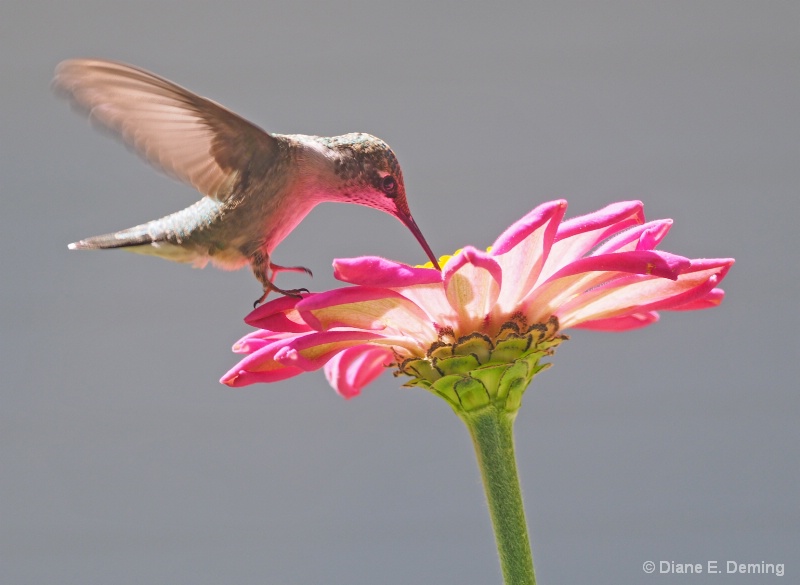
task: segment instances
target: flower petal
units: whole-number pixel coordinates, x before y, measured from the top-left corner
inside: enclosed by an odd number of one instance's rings
[[[679,311],[696,310],[711,308],[718,306],[722,301],[725,295],[724,290],[717,288],[711,290],[704,296],[687,303],[673,307],[669,310]]]
[[[690,266],[679,276],[677,281],[673,284],[674,290],[672,295],[667,295],[662,298],[654,298],[642,307],[647,310],[673,310],[679,307],[696,303],[706,299],[727,274],[734,261],[733,259],[693,259]]]
[[[245,317],[245,322],[251,326],[272,331],[298,333],[311,331],[312,329],[308,324],[304,322],[296,310],[296,305],[303,299],[293,296],[283,296],[260,306]],[[314,295],[304,295],[307,298]]]
[[[394,357],[390,349],[367,345],[359,345],[344,350],[335,355],[324,367],[326,378],[334,389],[345,398],[351,398],[359,394],[362,388],[378,377],[385,369],[393,363]]]
[[[541,228],[555,223],[553,230],[555,231],[567,207],[567,201],[562,199],[549,202],[539,205],[525,216],[510,226],[497,238],[492,246],[492,254],[496,256],[505,254],[521,244],[528,238],[535,234]]]
[[[294,367],[283,367],[278,370],[259,372],[251,372],[234,368],[225,374],[220,380],[221,383],[231,387],[241,387],[257,383],[269,383],[284,380],[306,372],[302,369]]]
[[[439,271],[432,268],[417,268],[375,256],[357,258],[341,259],[333,260],[334,277],[343,282],[366,286],[377,286],[389,288],[411,286],[417,284],[427,284],[441,282],[441,275]]]
[[[636,275],[615,280],[585,293],[571,301],[563,304],[555,313],[563,327],[573,327],[582,322],[621,316],[626,314],[646,311],[670,309],[693,302],[704,297],[722,280],[733,263],[733,259],[700,259],[691,261],[691,265],[682,272],[676,281],[672,281],[667,279]]]
[[[650,250],[655,248],[668,233],[673,223],[671,219],[665,219],[646,223],[626,231],[611,238],[605,242],[594,251],[591,255],[598,255],[616,252],[638,250]]]
[[[278,340],[255,351],[243,359],[223,376],[220,382],[229,386],[238,387],[260,382],[269,382],[282,380],[299,374],[303,372],[301,368],[285,365],[275,360],[275,356],[281,349],[294,340],[297,336],[285,339]]]
[[[554,274],[548,281],[549,282],[569,276],[591,272],[614,272],[631,273],[655,276],[676,280],[681,272],[690,266],[691,262],[689,259],[662,251],[642,250],[598,255],[579,259],[565,266]]]
[[[574,326],[572,328],[602,331],[616,332],[636,329],[645,327],[651,325],[659,320],[659,312],[651,311],[649,312],[634,313],[618,317],[614,317],[606,319],[601,319],[585,321]]]
[[[539,206],[507,229],[493,244],[491,254],[501,267],[504,281],[497,302],[497,312],[513,313],[521,299],[526,296],[533,287],[545,262],[558,229],[558,225],[566,210],[568,204],[563,200],[556,200]]]
[[[232,352],[239,353],[250,354],[276,341],[296,336],[296,333],[285,332],[287,333],[259,329],[246,335],[233,345]]]
[[[689,267],[692,262],[688,259],[661,251],[646,250],[607,254],[582,258],[564,267],[553,275],[543,284],[535,289],[531,295],[523,300],[521,308],[531,322],[543,321],[553,314],[558,315],[565,307],[591,296],[591,289],[606,286],[612,287],[623,277],[628,274],[654,276],[676,280],[679,273]]]
[[[450,259],[443,268],[444,287],[449,303],[458,316],[458,334],[481,330],[484,321],[494,308],[501,288],[503,273],[496,259],[489,254],[468,246],[457,255]]]
[[[395,290],[414,303],[424,311],[430,322],[440,327],[454,325],[457,319],[447,299],[442,286],[442,273],[434,269],[413,267],[379,257],[365,257],[352,259],[334,259],[334,276],[341,281],[364,286],[379,286]]]
[[[548,279],[563,266],[580,258],[600,242],[609,236],[629,227],[644,222],[644,212],[641,201],[622,201],[607,206],[597,211],[569,219],[559,226],[547,259],[539,275],[538,282],[543,282]]]
[[[427,316],[434,328],[449,327],[455,328],[457,326],[458,316],[451,306],[441,281],[433,284],[421,284],[393,289],[418,306]]]
[[[591,234],[594,243],[584,245],[584,252],[578,253],[575,257],[581,256],[599,242],[606,238],[611,233],[615,233],[632,225],[637,225],[644,222],[643,202],[636,200],[612,203],[601,209],[594,212],[566,220],[560,224],[555,240],[558,241]]]
[[[324,331],[334,328],[343,327],[374,331],[385,331],[386,336],[402,332],[411,338],[420,340],[424,343],[429,343],[436,339],[436,332],[432,325],[428,316],[415,304],[400,294],[389,289],[359,286],[355,286],[321,293],[308,297],[298,304],[297,308],[304,321],[317,330]]]
[[[644,222],[643,204],[639,201],[626,201],[611,204],[598,211],[564,221],[559,227],[545,265],[539,277],[539,282],[546,280],[561,267],[582,257],[600,242],[608,237],[634,225],[638,225]]]
[[[291,366],[299,368],[305,371],[312,371],[320,368],[338,353],[343,350],[356,345],[362,345],[372,340],[382,339],[381,335],[369,332],[347,330],[349,331],[335,331],[317,332],[296,338],[289,343],[285,344],[274,353],[274,360],[285,366]]]

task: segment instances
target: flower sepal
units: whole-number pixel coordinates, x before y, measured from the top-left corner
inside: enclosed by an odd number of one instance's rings
[[[568,337],[558,333],[558,320],[554,317],[546,322],[526,327],[523,317],[516,316],[501,327],[500,332],[493,338],[481,333],[474,333],[454,339],[450,331],[440,331],[440,339],[432,345],[425,358],[410,358],[400,362],[395,375],[406,375],[412,378],[403,386],[424,388],[446,400],[459,416],[491,406],[513,414],[520,408],[523,394],[535,375],[551,365],[540,360],[553,354],[557,346]]]

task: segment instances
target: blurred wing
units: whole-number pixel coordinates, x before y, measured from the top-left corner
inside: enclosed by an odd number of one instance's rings
[[[216,103],[146,71],[124,64],[101,60],[78,59],[61,62],[56,69],[53,84],[55,91],[69,98],[76,107],[89,115],[90,119],[113,131],[150,163],[165,172],[193,186],[205,195],[220,200],[225,200],[238,181],[243,181],[251,171],[270,165],[278,150],[277,140],[266,132]]]

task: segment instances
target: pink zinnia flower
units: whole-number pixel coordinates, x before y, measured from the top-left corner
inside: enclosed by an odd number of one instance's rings
[[[561,222],[568,203],[558,200],[540,205],[501,234],[487,252],[469,246],[443,259],[441,272],[429,267],[413,267],[377,257],[335,260],[335,278],[356,286],[278,299],[255,309],[245,322],[260,329],[239,340],[233,351],[249,354],[220,380],[231,387],[280,380],[323,367],[328,380],[342,396],[352,397],[390,366],[412,378],[409,384],[431,389],[464,408],[477,407],[500,396],[510,410],[518,408],[522,392],[532,376],[545,366],[538,363],[565,337],[559,332],[570,327],[619,332],[656,323],[659,310],[691,310],[718,306],[724,294],[717,286],[733,263],[732,259],[689,259],[655,249],[671,227],[671,219],[645,223],[641,201],[615,203],[593,213]],[[456,397],[451,387],[461,385]]]

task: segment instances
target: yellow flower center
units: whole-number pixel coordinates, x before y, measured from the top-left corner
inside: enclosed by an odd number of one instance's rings
[[[443,255],[438,258],[439,265],[443,267],[451,258],[459,254],[464,248],[460,248],[449,255]],[[432,262],[429,261],[424,264],[420,265],[415,265],[415,268],[434,268]],[[486,252],[491,252],[492,246],[486,248]]]

